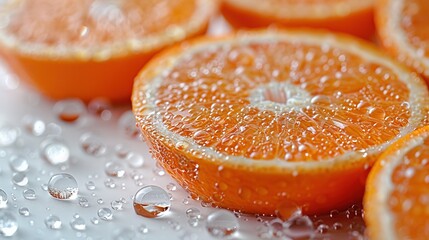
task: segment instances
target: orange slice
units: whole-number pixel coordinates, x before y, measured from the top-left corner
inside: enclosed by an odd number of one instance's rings
[[[243,33],[218,39],[202,38],[168,50],[155,58],[143,69],[136,79],[132,98],[134,114],[154,157],[178,182],[194,196],[217,206],[253,213],[272,214],[276,212],[287,212],[297,206],[307,213],[321,213],[337,208],[343,208],[354,202],[361,200],[368,171],[376,157],[392,141],[416,128],[424,119],[423,103],[428,102],[428,92],[422,80],[367,43],[348,37],[310,31],[279,31],[265,32]]]
[[[429,234],[429,210],[428,206],[429,196],[429,191],[428,187],[429,181],[429,126],[428,126],[415,131],[391,145],[381,156],[375,165],[369,176],[366,189],[364,205],[365,209],[365,218],[368,233],[371,239],[426,239]]]
[[[429,1],[425,0],[378,0],[376,7],[376,22],[379,36],[382,44],[390,53],[409,66],[413,68],[422,75],[429,81],[429,18],[427,15],[429,11]]]
[[[374,0],[266,0],[262,1],[258,0],[224,0],[221,9],[224,16],[233,26],[240,27],[264,27],[273,24],[289,27],[309,27],[322,28],[330,30],[343,32],[370,39],[374,33],[373,10]]]
[[[133,80],[143,65],[159,50],[171,44],[204,32],[210,17],[216,9],[214,0],[147,0],[143,1],[133,0],[63,0],[59,1],[43,0],[9,0],[0,5],[0,54],[4,56],[20,77],[30,81],[42,92],[48,96],[57,99],[61,98],[78,97],[87,101],[99,97],[107,98],[113,101],[129,101]]]

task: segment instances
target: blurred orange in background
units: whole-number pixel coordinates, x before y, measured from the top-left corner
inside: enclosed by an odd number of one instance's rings
[[[374,0],[223,0],[221,10],[226,19],[234,26],[239,28],[244,27],[253,28],[266,27],[270,25],[276,25],[286,27],[297,27],[320,28],[347,33],[367,39],[371,39],[374,32],[373,12]]]
[[[216,11],[216,0],[129,0],[125,1],[119,0],[104,1],[98,0],[20,0],[18,1],[7,1],[0,6],[0,16],[2,26],[0,30],[0,53],[21,78],[30,82],[45,95],[55,99],[77,97],[87,101],[101,97],[116,102],[129,101],[133,80],[140,68],[158,51],[172,44],[205,32],[210,18]]]

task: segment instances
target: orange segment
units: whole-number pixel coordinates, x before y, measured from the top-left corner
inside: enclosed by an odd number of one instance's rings
[[[31,82],[46,95],[55,98],[79,97],[88,101],[97,97],[102,97],[117,101],[124,101],[130,98],[133,79],[143,65],[159,50],[171,44],[204,32],[210,17],[216,9],[214,0],[164,0],[160,1],[114,0],[107,1],[93,0],[64,0],[60,1],[38,0],[24,0],[14,1],[10,0],[0,6],[0,17],[2,24],[0,31],[0,52],[21,77]]]
[[[429,190],[427,186],[429,182],[429,127],[424,127],[406,136],[390,146],[382,155],[375,165],[369,176],[365,196],[365,218],[369,235],[373,239],[426,239],[429,234],[429,211],[428,207],[429,199]]]
[[[374,32],[373,9],[374,0],[266,0],[262,1],[258,0],[223,0],[221,7],[222,12],[226,19],[235,27],[264,27],[273,24],[289,27],[305,27],[320,28],[347,33],[368,39],[371,38]]]
[[[383,45],[390,53],[409,66],[413,68],[422,75],[429,81],[429,19],[427,15],[429,11],[429,1],[423,0],[379,0],[377,4],[376,13],[376,21],[380,38]]]
[[[136,79],[132,101],[137,121],[152,150],[153,157],[183,186],[196,196],[215,205],[247,212],[272,214],[276,211],[296,205],[308,213],[318,213],[348,206],[362,197],[366,175],[376,156],[392,141],[417,127],[423,120],[423,102],[428,101],[428,92],[422,80],[388,58],[366,43],[352,38],[324,33],[278,31],[280,32],[250,32],[217,39],[203,38],[169,50],[158,56],[145,67]]]

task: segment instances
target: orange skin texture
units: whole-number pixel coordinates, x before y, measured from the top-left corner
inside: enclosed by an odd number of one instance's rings
[[[268,15],[263,15],[259,13],[249,11],[245,9],[241,9],[229,4],[225,0],[221,5],[221,11],[223,15],[234,28],[259,28],[266,27],[271,25],[280,27],[293,28],[298,28],[302,27],[311,28],[320,28],[328,30],[341,32],[357,36],[364,39],[371,40],[373,37],[375,30],[374,17],[374,12],[373,8],[364,9],[340,18],[338,17],[327,18],[314,20],[306,18],[298,19],[281,19]]]
[[[191,196],[219,207],[251,213],[275,215],[281,207],[290,208],[294,206],[301,206],[304,214],[321,214],[326,213],[333,209],[344,209],[352,204],[360,202],[363,197],[366,179],[372,165],[381,153],[376,153],[356,159],[350,158],[350,162],[336,162],[328,167],[308,169],[299,167],[295,169],[263,168],[256,168],[240,166],[230,161],[222,163],[215,159],[205,159],[200,153],[178,147],[167,137],[153,129],[151,119],[146,119],[141,111],[145,108],[139,100],[139,88],[145,84],[150,84],[149,81],[159,74],[158,69],[167,64],[169,57],[180,55],[184,48],[179,45],[162,52],[154,57],[142,70],[136,78],[132,100],[134,113],[139,127],[154,159],[185,189],[190,192]],[[191,45],[198,42],[215,43],[219,40],[232,38],[232,35],[214,38],[200,38],[189,41],[186,45]],[[369,52],[379,52],[376,48],[362,40],[354,40],[360,42],[363,49]],[[350,40],[348,36],[339,34],[338,39]],[[285,194],[278,194],[280,189],[284,189]],[[401,64],[397,67],[404,69]],[[294,174],[295,170],[299,174]]]
[[[22,79],[32,84],[45,95],[53,99],[60,99],[76,97],[80,98],[85,101],[89,101],[95,98],[100,97],[109,99],[113,102],[124,102],[128,101],[132,87],[133,79],[139,70],[150,58],[154,53],[141,54],[112,59],[100,62],[93,61],[63,60],[38,59],[31,56],[25,56],[20,54],[9,52],[9,56],[6,58],[11,67],[18,75]]]
[[[295,176],[290,173],[282,173],[268,170],[263,172],[250,169],[243,169],[226,166],[220,171],[218,164],[204,160],[191,154],[185,155],[171,145],[163,141],[157,136],[152,134],[141,125],[147,143],[151,148],[152,155],[169,174],[175,177],[175,179],[183,188],[188,190],[194,198],[198,196],[200,200],[211,203],[215,206],[250,213],[274,215],[281,207],[292,208],[296,206],[303,206],[302,210],[304,214],[315,214],[326,213],[333,209],[344,209],[352,204],[361,201],[364,191],[366,177],[369,171],[361,167],[346,169],[334,169],[330,171],[322,170],[299,174]],[[191,178],[194,168],[198,163],[198,179]],[[279,189],[287,189],[286,196],[274,195]]]

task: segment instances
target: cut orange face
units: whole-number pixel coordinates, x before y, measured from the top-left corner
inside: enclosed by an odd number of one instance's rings
[[[427,15],[429,11],[429,1],[425,0],[378,0],[376,7],[376,22],[379,36],[384,47],[393,55],[401,61],[414,69],[421,74],[429,81],[429,18]]]
[[[262,0],[224,0],[221,9],[224,16],[230,23],[236,27],[265,27],[272,24],[289,27],[303,27],[320,28],[347,33],[368,39],[372,37],[374,32],[373,11],[374,0]]]
[[[204,32],[211,16],[217,8],[214,0],[148,0],[144,1],[132,0],[63,0],[59,1],[41,0],[8,0],[0,5],[0,53],[20,76],[34,84],[41,92],[54,99],[76,97],[88,101],[94,98],[102,97],[115,101],[129,101],[133,80],[143,65],[159,50],[169,45]]]
[[[285,212],[297,205],[306,213],[318,213],[345,207],[361,199],[367,174],[374,160],[385,147],[399,137],[415,129],[424,119],[423,103],[428,102],[428,93],[424,81],[366,43],[349,37],[311,31],[265,31],[243,33],[223,38],[202,38],[168,50],[155,58],[144,68],[136,79],[132,98],[134,114],[155,159],[186,189],[194,196],[218,206],[253,213],[273,214],[277,212]]]
[[[366,189],[364,205],[365,209],[365,219],[367,226],[367,231],[371,239],[426,239],[429,234],[429,212],[428,208],[429,194],[429,190],[427,186],[429,182],[429,126],[420,129],[406,136],[390,146],[382,155],[375,165],[369,176]]]

